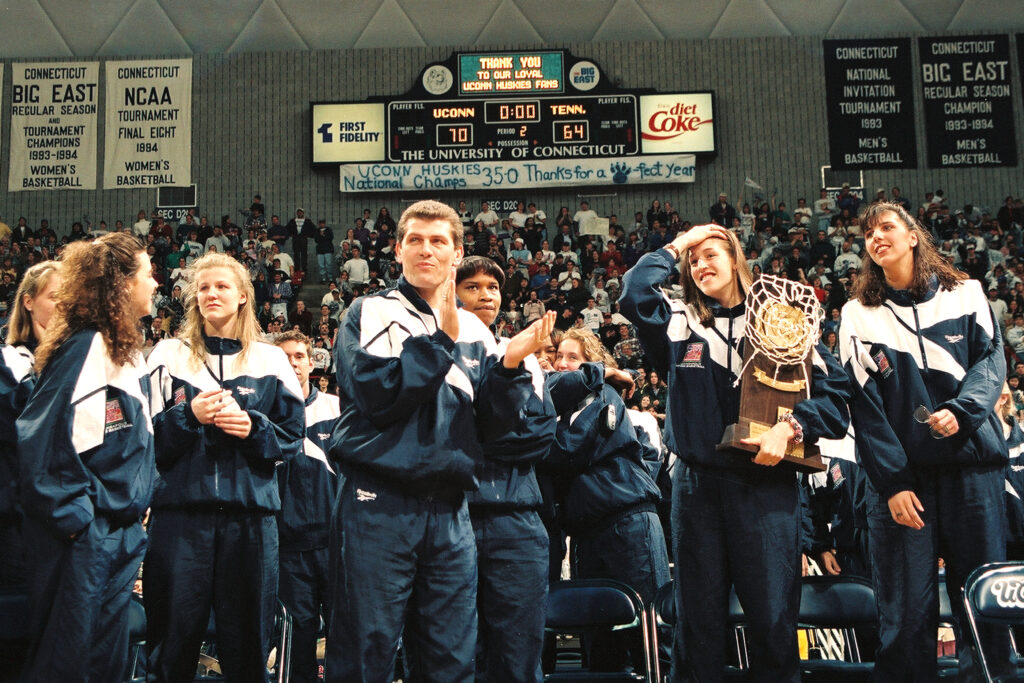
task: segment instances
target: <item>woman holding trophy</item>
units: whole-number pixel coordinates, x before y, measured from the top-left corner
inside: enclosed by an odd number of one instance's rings
[[[681,459],[673,474],[672,526],[677,573],[675,585],[677,619],[673,651],[673,680],[719,680],[724,667],[729,591],[733,585],[747,617],[751,674],[755,679],[800,680],[796,630],[800,586],[799,497],[796,474],[790,467],[776,467],[794,443],[841,437],[847,429],[847,379],[839,364],[813,338],[816,332],[804,324],[811,364],[809,396],[756,436],[752,434],[741,440],[756,454],[753,459],[715,449],[728,427],[739,420],[746,306],[744,299],[753,281],[737,237],[713,223],[692,228],[661,249],[644,256],[625,277],[620,311],[635,324],[653,367],[668,380],[666,443]],[[674,275],[681,258],[683,301],[668,298],[659,286]]]
[[[931,681],[936,679],[935,635],[938,622],[937,559],[945,559],[947,589],[958,623],[965,624],[960,591],[967,576],[977,565],[1005,558],[1003,495],[1007,449],[994,408],[1006,370],[998,327],[979,283],[953,268],[937,250],[927,232],[898,204],[874,203],[860,214],[868,256],[851,300],[843,307],[840,331],[840,356],[850,376],[853,394],[851,408],[859,457],[868,476],[867,503],[871,561],[880,617],[879,648],[876,658],[876,680]],[[957,639],[961,677],[973,671],[972,654],[961,629]]]

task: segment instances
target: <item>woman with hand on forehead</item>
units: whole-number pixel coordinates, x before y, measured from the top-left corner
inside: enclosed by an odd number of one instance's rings
[[[797,682],[800,678],[796,631],[800,591],[800,511],[798,485],[794,470],[777,466],[791,443],[844,436],[847,425],[845,372],[820,344],[812,353],[811,396],[759,437],[745,440],[759,449],[752,461],[736,454],[716,451],[726,426],[738,422],[741,371],[745,333],[745,296],[753,281],[737,237],[717,224],[694,226],[661,249],[643,256],[624,278],[620,310],[635,326],[653,367],[667,383],[665,442],[680,460],[673,473],[672,530],[676,570],[675,592],[678,617],[673,646],[673,680],[719,680],[724,664],[726,623],[730,586],[734,587],[748,621],[751,674],[756,678]],[[681,259],[683,300],[670,299],[661,287],[674,279]]]
[[[854,298],[843,307],[839,334],[840,356],[849,374],[853,391],[851,407],[859,457],[868,476],[867,501],[871,562],[880,618],[879,649],[876,658],[876,681],[936,680],[935,635],[938,622],[937,559],[945,559],[947,589],[960,630],[957,643],[961,677],[973,672],[972,651],[962,636],[965,616],[959,595],[966,577],[979,564],[1005,559],[1003,495],[1007,449],[995,411],[1005,367],[999,330],[979,282],[952,268],[936,249],[929,235],[900,205],[882,202],[870,205],[861,215],[868,258],[854,288]],[[999,664],[1008,665],[1006,643],[999,643],[1003,650]]]

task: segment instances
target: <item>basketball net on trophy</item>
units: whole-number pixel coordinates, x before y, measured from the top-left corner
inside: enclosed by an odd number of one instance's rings
[[[739,422],[727,427],[718,449],[741,452],[748,457],[759,449],[739,442],[745,438],[756,438],[790,413],[799,401],[810,397],[811,353],[819,338],[823,312],[811,286],[783,278],[763,274],[752,286],[746,297],[744,362],[736,382],[741,384]],[[821,471],[825,469],[816,447],[801,443],[790,445],[783,460],[802,470]]]

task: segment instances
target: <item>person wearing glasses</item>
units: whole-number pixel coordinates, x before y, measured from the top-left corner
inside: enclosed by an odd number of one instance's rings
[[[840,356],[852,381],[851,411],[859,455],[868,478],[867,501],[870,551],[880,622],[875,681],[930,681],[936,679],[935,635],[938,624],[937,560],[945,559],[947,588],[958,624],[965,624],[960,591],[968,573],[980,564],[1005,558],[1004,482],[1007,450],[994,409],[1006,369],[999,331],[980,284],[953,268],[938,252],[928,233],[900,205],[882,201],[866,207],[861,215],[867,254],[851,300],[841,310]],[[972,671],[972,654],[963,637],[957,637],[961,677]]]

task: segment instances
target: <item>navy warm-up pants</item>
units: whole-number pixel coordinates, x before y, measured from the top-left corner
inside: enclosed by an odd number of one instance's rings
[[[470,514],[476,539],[478,562],[478,643],[476,657],[476,681],[528,682],[535,683],[543,678],[541,660],[544,638],[545,609],[548,584],[549,540],[547,532],[536,510],[493,509],[482,507],[472,509]]]
[[[23,679],[23,683],[72,683],[76,681],[121,681],[126,671],[129,635],[128,612],[132,589],[146,546],[146,535],[139,521],[125,527],[112,526],[109,520],[98,515],[74,540],[57,538],[49,528],[30,518],[24,519],[24,526],[29,589],[31,645]]]
[[[288,610],[293,620],[291,660],[291,681],[298,683],[319,681],[316,651],[322,614],[325,625],[330,623],[329,613],[330,605],[329,597],[328,548],[319,548],[310,550],[280,553],[280,575],[279,598]]]
[[[335,683],[375,683],[392,680],[400,637],[405,649],[407,679],[467,683],[474,680],[474,655],[477,638],[477,601],[476,545],[467,505],[461,492],[453,496],[408,495],[356,474],[346,476],[332,520],[330,551],[332,601],[330,635],[327,646],[326,680]]]
[[[724,676],[729,590],[734,586],[746,618],[751,681],[790,681],[797,683],[800,679],[797,637],[797,623],[800,594],[800,510],[798,482],[792,470],[771,467],[756,471],[698,468],[680,463],[674,471],[672,520],[675,537],[677,622],[673,647],[673,681],[718,681]]]
[[[961,594],[965,579],[973,569],[984,563],[1002,560],[1005,556],[1004,466],[983,467],[915,469],[914,491],[925,509],[920,515],[925,525],[920,531],[896,524],[885,500],[869,485],[867,491],[868,518],[873,579],[880,617],[878,650],[876,656],[875,681],[933,681],[937,679],[936,636],[938,624],[937,558],[945,560],[947,589],[958,625],[955,629],[961,680],[971,680],[978,674],[970,646]],[[993,632],[986,633],[986,656],[999,672],[1009,666],[1009,642]]]
[[[275,515],[241,510],[190,511],[175,509],[153,510],[150,525],[150,549],[144,564],[143,582],[150,654],[148,679],[151,683],[189,681],[194,678],[200,646],[205,639],[211,611],[215,614],[217,654],[226,680],[241,683],[256,683],[267,679],[266,666],[277,598],[278,570],[278,539]]]

